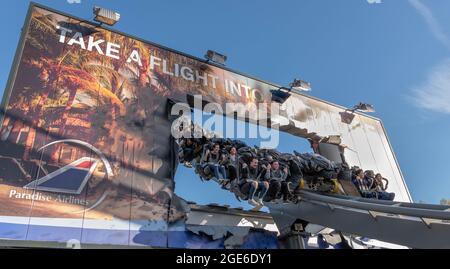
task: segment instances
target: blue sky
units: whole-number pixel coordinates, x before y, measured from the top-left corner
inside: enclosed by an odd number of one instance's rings
[[[222,190],[215,181],[201,181],[195,173],[193,169],[187,168],[183,165],[179,165],[175,177],[175,190],[176,194],[188,201],[192,201],[198,204],[205,204],[216,203],[222,205],[226,204],[232,207],[242,207],[246,209],[254,208],[245,201],[239,202],[231,192]],[[227,137],[240,140],[251,146],[255,145],[259,146],[264,139],[252,137],[251,133],[256,134],[266,133],[270,131],[275,132],[275,130],[270,130],[264,127],[249,123],[242,121],[236,121],[231,118],[204,113],[199,110],[194,109],[194,114],[198,113],[199,117],[193,116],[193,121],[208,130],[220,135],[222,137]],[[291,153],[295,150],[302,153],[307,152],[313,153],[311,146],[308,140],[283,132],[279,132],[279,141],[277,149],[281,152],[287,153]],[[209,128],[205,127],[205,121],[214,118],[217,123]],[[223,125],[216,120],[222,117]],[[231,137],[223,135],[232,133]],[[264,206],[263,211],[269,211]],[[227,130],[229,128],[234,131]]]
[[[436,0],[382,0],[382,4],[369,4],[367,0],[303,0],[281,1],[256,0],[240,1],[236,0],[212,1],[203,0],[191,1],[136,1],[111,0],[93,1],[83,0],[79,3],[69,4],[67,0],[50,0],[37,2],[87,19],[91,18],[92,5],[98,5],[118,10],[122,16],[121,21],[114,28],[202,58],[207,48],[228,54],[227,65],[232,68],[280,84],[286,84],[296,77],[300,77],[312,83],[314,96],[348,107],[362,100],[374,104],[377,110],[375,115],[383,120],[413,198],[431,203],[438,203],[441,198],[450,198],[450,175],[446,171],[450,158],[450,56],[450,1]],[[16,0],[3,3],[1,20],[2,30],[0,77],[0,85],[5,85],[10,69],[29,1]]]

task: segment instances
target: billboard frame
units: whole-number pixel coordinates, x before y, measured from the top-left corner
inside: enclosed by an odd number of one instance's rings
[[[20,36],[13,60],[12,66],[9,73],[6,86],[3,95],[0,105],[0,128],[3,124],[3,120],[6,115],[6,108],[10,99],[10,96],[12,92],[13,84],[15,82],[20,62],[22,58],[23,52],[25,45],[25,40],[28,33],[31,16],[33,8],[39,4],[31,2],[28,8],[23,26],[22,27]]]
[[[269,85],[275,88],[281,88],[282,86],[276,84],[244,73],[210,61],[185,53],[139,37],[119,31],[91,21],[52,8],[35,2],[30,2],[25,20],[23,26],[11,69],[0,106],[0,126],[2,126],[4,117],[6,114],[6,108],[9,101],[12,90],[17,74],[18,69],[25,44],[26,36],[28,32],[31,15],[34,8],[41,8],[54,13],[77,20],[95,27],[145,43],[163,50],[165,50],[214,67]],[[378,118],[355,110],[355,114],[375,120],[379,122],[381,126],[395,161],[398,170],[410,201],[413,201],[399,164],[398,160],[395,153],[383,122]],[[333,106],[344,111],[348,108],[313,96],[312,96],[298,92],[292,92],[294,94]]]

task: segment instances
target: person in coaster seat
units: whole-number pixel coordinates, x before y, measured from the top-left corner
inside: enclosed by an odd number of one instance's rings
[[[374,180],[373,185],[374,190],[378,193],[378,199],[383,200],[393,201],[395,197],[395,193],[386,191],[388,183],[388,180],[382,177],[383,176],[379,173],[378,172],[375,176]],[[383,180],[386,181],[386,185],[383,185]]]
[[[223,161],[223,156],[220,151],[220,145],[217,143],[213,144],[213,145],[211,150],[207,149],[203,157],[202,162],[202,167],[203,169],[208,168],[214,177],[212,179],[219,183],[220,183],[224,182],[226,178],[226,174],[225,167],[222,165]]]
[[[361,169],[357,169],[353,178],[352,177],[352,182],[357,188],[361,196],[365,198],[377,198],[377,196],[376,192],[372,191],[368,185],[367,184],[368,181],[363,179],[365,178],[364,171]]]
[[[226,181],[224,182],[222,187],[226,189],[230,189],[231,182],[235,181],[238,179],[239,175],[239,154],[238,156],[236,147],[233,146],[229,149],[228,154],[225,155],[224,160],[224,165],[226,169],[227,175],[228,177]]]
[[[278,198],[280,193],[286,202],[288,196],[289,188],[288,183],[286,180],[288,175],[288,171],[287,167],[281,169],[279,162],[276,160],[271,162],[270,166],[270,170],[268,171],[269,175],[269,189],[267,197],[266,195],[266,200],[273,200]]]
[[[257,158],[252,158],[248,166],[245,162],[242,166],[240,188],[242,193],[248,193],[248,203],[254,206],[263,205],[263,201],[262,200],[268,191],[269,185],[266,178],[261,179],[262,175],[269,175],[263,171],[258,165],[259,161]]]
[[[182,140],[180,144],[180,148],[182,149],[182,158],[181,160],[186,167],[191,168],[192,168],[192,164],[191,163],[192,161],[195,157],[195,150],[197,146],[196,142],[192,139],[190,138],[186,138]]]

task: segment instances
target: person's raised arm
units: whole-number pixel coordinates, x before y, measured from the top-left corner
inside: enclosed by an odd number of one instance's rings
[[[203,163],[207,162],[209,154],[210,154],[210,151],[208,150],[207,149],[201,159],[201,164],[205,164]]]
[[[221,154],[221,157],[219,163],[221,165],[226,165],[228,162],[228,154]]]
[[[264,179],[268,181],[269,179],[270,181],[271,173],[271,166],[272,165],[268,164],[264,172],[265,173],[264,175]]]
[[[245,162],[242,165],[242,169],[241,178],[243,179],[247,179],[249,175],[249,171],[248,166]]]
[[[383,177],[381,181],[381,185],[383,186],[381,186],[383,190],[386,190],[388,187],[389,182],[388,179],[387,179]],[[383,181],[387,182],[385,183],[387,184],[383,184]]]
[[[256,176],[256,180],[260,180],[260,179],[263,175],[263,173],[264,175],[269,167],[270,170],[270,165],[268,166],[262,165],[261,168],[262,168]],[[264,177],[263,178],[264,180]]]
[[[286,166],[283,170],[284,174],[283,172],[282,179],[283,181],[287,179],[288,173],[288,169]]]
[[[366,188],[370,191],[375,191],[376,189],[375,179],[371,178],[364,178],[363,180],[363,184],[365,180],[366,184]]]

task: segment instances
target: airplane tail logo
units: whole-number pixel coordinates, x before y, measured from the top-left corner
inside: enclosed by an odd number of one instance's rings
[[[80,194],[95,170],[100,161],[98,159],[89,157],[83,157],[67,165],[40,178],[35,180],[24,186],[24,188],[50,192],[73,194]]]

